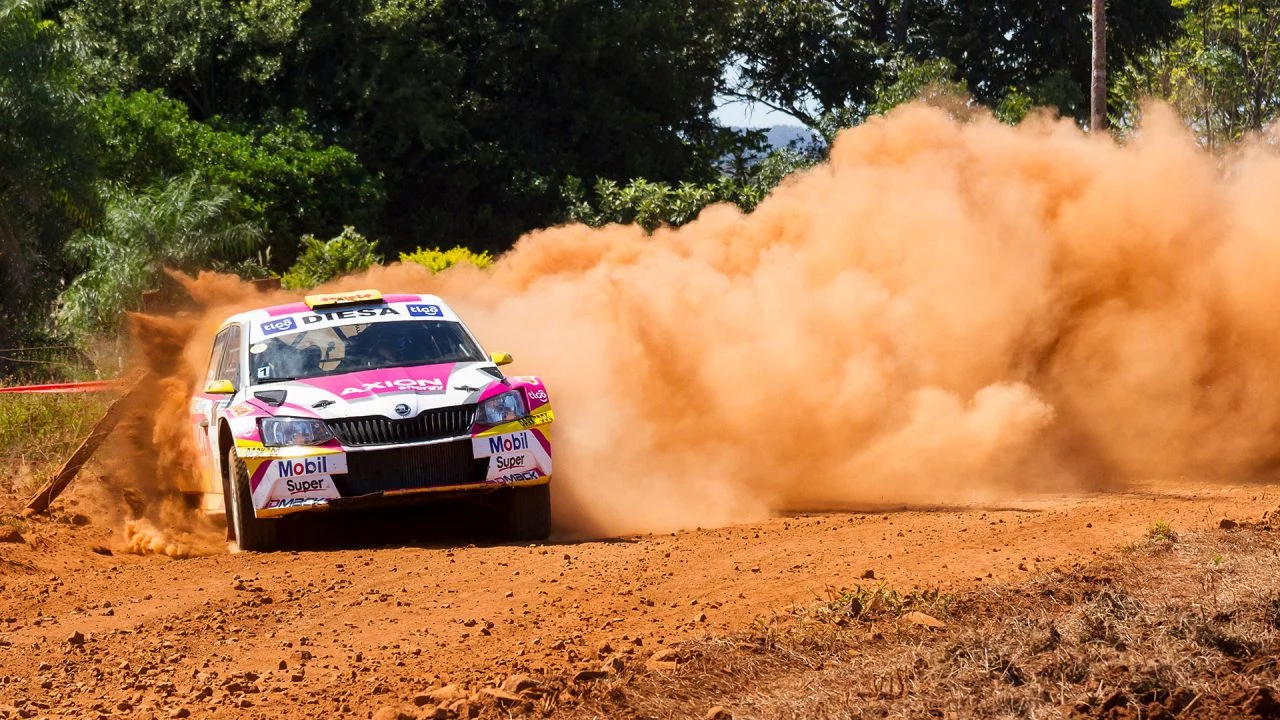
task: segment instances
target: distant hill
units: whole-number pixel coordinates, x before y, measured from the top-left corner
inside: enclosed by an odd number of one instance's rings
[[[753,165],[774,150],[789,148],[802,151],[812,145],[822,145],[823,141],[820,135],[814,131],[804,127],[791,125],[779,125],[761,129],[765,131],[766,145],[761,152],[747,154],[747,166]],[[720,160],[722,166],[727,167],[731,157],[727,155]],[[731,128],[738,131],[761,130],[758,128],[751,128],[735,127]]]
[[[796,147],[802,147],[811,143],[821,142],[820,136],[812,130],[801,126],[785,125],[772,126],[766,130],[766,137],[770,150],[789,147],[794,143]]]

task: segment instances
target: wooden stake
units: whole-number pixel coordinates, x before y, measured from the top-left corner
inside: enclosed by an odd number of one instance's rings
[[[24,513],[28,515],[46,512],[51,504],[66,488],[124,416],[130,400],[139,390],[150,376],[145,375],[133,382],[127,390],[109,406],[105,414],[95,425],[90,434],[79,446],[54,477],[37,491],[27,503]]]

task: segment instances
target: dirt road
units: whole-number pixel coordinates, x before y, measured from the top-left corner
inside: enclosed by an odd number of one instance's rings
[[[1016,579],[1057,566],[1065,567],[1140,538],[1155,519],[1166,519],[1176,530],[1209,527],[1221,518],[1252,519],[1280,504],[1280,487],[1230,487],[1182,484],[1115,494],[1034,498],[987,508],[944,508],[799,515],[728,528],[585,542],[566,541],[537,546],[473,546],[439,541],[428,545],[214,556],[186,559],[93,552],[94,545],[119,546],[119,529],[69,523],[66,516],[27,522],[23,542],[0,545],[0,717],[76,716],[171,717],[367,717],[379,706],[406,703],[434,688],[454,684],[473,689],[500,685],[511,674],[570,677],[582,669],[596,670],[611,657],[640,666],[659,649],[694,637],[746,627],[759,616],[827,596],[828,589],[882,581],[900,589],[922,586],[956,589]]]

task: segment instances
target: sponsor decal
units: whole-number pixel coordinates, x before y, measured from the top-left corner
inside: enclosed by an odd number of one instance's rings
[[[328,499],[320,498],[272,498],[264,505],[263,509],[267,510],[274,509],[293,509],[325,505],[328,505]]]
[[[390,315],[401,315],[398,311],[390,307],[380,307],[378,308],[365,308],[318,313],[302,317],[302,322],[307,325],[329,321],[367,317],[380,317]]]
[[[495,466],[498,471],[507,471],[525,468],[529,459],[527,455],[523,454],[513,457],[507,457],[499,456],[495,457]]]
[[[442,317],[443,313],[440,306],[432,304],[410,304],[405,307],[411,317]]]
[[[327,492],[326,482],[327,478],[323,477],[316,477],[314,478],[306,478],[296,479],[292,478],[286,479],[285,486],[288,492],[292,495],[314,492]]]
[[[502,483],[506,483],[537,479],[541,474],[536,470],[530,470],[528,471],[513,473],[496,478],[491,482]]]
[[[326,455],[317,457],[275,461],[279,477],[284,478],[297,477],[311,475],[329,474],[331,471],[329,467],[329,459]]]
[[[351,394],[374,393],[403,390],[416,391],[438,392],[444,390],[444,380],[438,378],[420,379],[402,378],[400,379],[367,383],[362,383],[360,387],[349,387],[342,390],[339,395],[343,396]]]
[[[489,451],[490,454],[528,450],[530,446],[530,439],[527,431],[514,434],[487,438]]]
[[[239,418],[250,414],[256,411],[256,408],[246,403],[240,403],[230,406],[227,411],[232,417]]]
[[[548,396],[545,390],[541,389],[535,390],[526,390],[527,396],[532,400],[536,400],[544,403],[548,401]]]
[[[268,336],[297,329],[297,323],[294,317],[286,317],[262,323],[260,327],[262,334]]]
[[[255,355],[260,354],[266,351],[268,347],[265,343],[259,343],[252,345],[249,349],[250,354],[254,354]]]

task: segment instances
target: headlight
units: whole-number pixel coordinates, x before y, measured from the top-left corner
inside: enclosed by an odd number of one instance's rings
[[[323,420],[310,418],[285,418],[264,418],[260,420],[260,427],[264,445],[270,447],[276,447],[296,445],[313,445],[325,442],[334,437]]]
[[[524,417],[528,414],[523,398],[518,391],[510,391],[494,397],[479,404],[476,415],[476,423],[483,425],[497,425]]]

